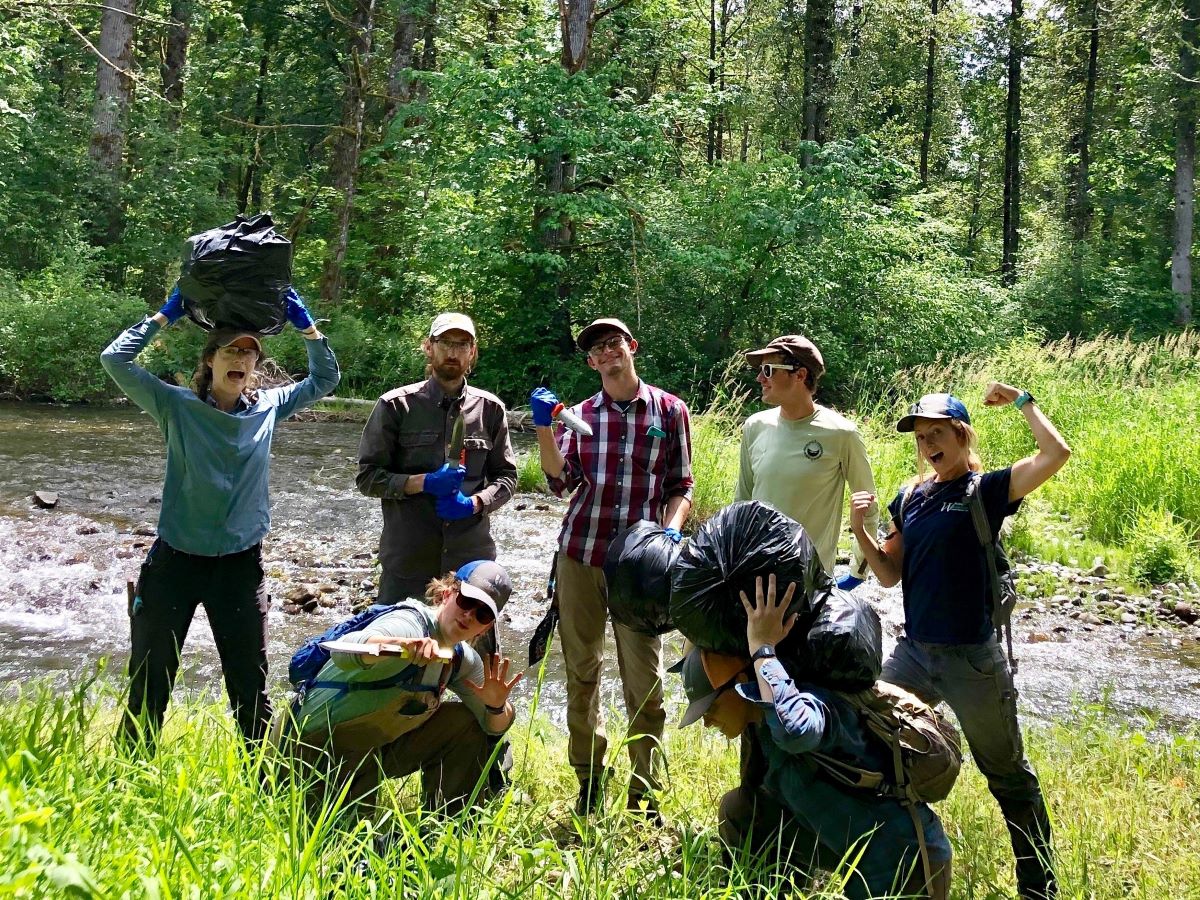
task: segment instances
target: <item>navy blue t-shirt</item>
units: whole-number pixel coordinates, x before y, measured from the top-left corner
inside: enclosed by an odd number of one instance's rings
[[[976,644],[986,642],[994,631],[986,556],[978,540],[965,494],[972,472],[950,482],[927,481],[914,488],[906,504],[902,490],[888,507],[893,520],[903,536],[902,583],[907,637],[921,642],[951,644]],[[1011,467],[983,474],[978,488],[993,535],[998,534],[1004,518],[1017,512],[1021,501],[1008,502]]]

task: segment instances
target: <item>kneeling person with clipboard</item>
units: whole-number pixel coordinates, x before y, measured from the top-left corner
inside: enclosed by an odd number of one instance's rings
[[[429,582],[425,602],[407,600],[378,615],[360,629],[321,644],[331,655],[314,678],[304,685],[292,709],[275,723],[274,736],[291,760],[294,772],[307,778],[316,775],[307,800],[312,813],[349,783],[347,803],[371,802],[381,780],[421,772],[423,807],[453,815],[467,804],[491,757],[489,737],[505,733],[516,717],[508,696],[524,673],[509,678],[510,660],[497,654],[483,659],[470,643],[490,628],[512,592],[506,570],[491,560],[479,560]],[[447,688],[462,702],[442,702]]]

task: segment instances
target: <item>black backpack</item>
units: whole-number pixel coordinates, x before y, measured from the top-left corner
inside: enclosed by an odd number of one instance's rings
[[[992,621],[999,641],[1003,637],[1010,667],[1013,674],[1017,673],[1017,661],[1013,650],[1011,617],[1017,603],[1018,595],[1010,561],[997,536],[992,535],[978,487],[981,481],[979,473],[972,473],[965,495],[980,544],[983,549],[989,573],[989,589],[992,601]]]

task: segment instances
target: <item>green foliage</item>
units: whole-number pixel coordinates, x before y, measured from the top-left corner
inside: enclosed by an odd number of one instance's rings
[[[117,699],[105,685],[85,681],[64,690],[45,684],[27,686],[0,707],[0,806],[6,826],[0,833],[0,882],[13,896],[254,896],[268,900],[320,896],[353,900],[386,894],[424,899],[516,896],[532,898],[726,898],[745,895],[754,881],[765,882],[764,897],[836,900],[845,871],[805,884],[782,882],[759,861],[725,862],[716,831],[716,808],[723,793],[738,783],[737,745],[702,727],[667,731],[669,775],[663,803],[670,827],[654,831],[621,812],[623,796],[610,798],[607,811],[584,826],[569,815],[576,782],[566,762],[566,738],[535,709],[523,710],[513,731],[515,784],[527,800],[512,792],[456,819],[434,819],[421,815],[414,777],[388,786],[374,819],[358,821],[335,801],[311,821],[304,816],[302,786],[272,775],[267,757],[248,758],[223,703],[183,701],[173,710],[155,759],[124,757],[111,744]],[[1200,740],[1185,732],[1155,742],[1099,707],[1076,710],[1064,724],[1030,731],[1026,746],[1054,812],[1060,886],[1064,895],[1116,900],[1194,896],[1200,888],[1200,866],[1177,848],[1200,841],[1193,800],[1200,785]],[[997,808],[980,773],[968,765],[950,798],[938,807],[955,850],[953,899],[1012,893],[1011,848]],[[629,776],[623,753],[616,753],[617,785]],[[391,835],[389,846],[377,847],[376,836]]]
[[[5,350],[0,356],[0,389],[22,398],[37,398],[61,401],[103,397],[113,394],[113,385],[99,364],[99,354],[118,332],[147,313],[144,303],[101,287],[92,253],[76,245],[65,247],[54,265],[21,279],[0,271],[0,344]]]
[[[1190,529],[1167,510],[1160,508],[1144,508],[1137,511],[1131,534],[1132,553],[1130,567],[1131,575],[1144,583],[1163,584],[1188,577],[1193,571],[1197,545],[1194,528]]]

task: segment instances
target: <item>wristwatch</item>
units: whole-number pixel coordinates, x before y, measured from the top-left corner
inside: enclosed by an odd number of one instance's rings
[[[1023,391],[1013,402],[1016,409],[1020,410],[1028,403],[1036,403],[1036,400],[1032,394],[1028,391]]]
[[[759,660],[777,658],[777,654],[774,646],[767,644],[758,648],[751,657],[751,661],[755,662]]]

